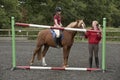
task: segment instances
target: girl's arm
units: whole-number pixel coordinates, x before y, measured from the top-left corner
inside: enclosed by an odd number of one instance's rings
[[[55,25],[58,27],[62,27],[57,23],[57,19],[54,19]]]
[[[61,22],[60,24],[61,28],[63,26]]]

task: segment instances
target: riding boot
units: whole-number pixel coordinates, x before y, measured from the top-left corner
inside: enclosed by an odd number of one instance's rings
[[[59,45],[59,38],[56,38],[56,44],[58,48]]]
[[[98,57],[95,57],[95,59],[96,67],[99,68],[99,61]]]
[[[90,57],[89,60],[89,67],[92,68],[92,57]]]

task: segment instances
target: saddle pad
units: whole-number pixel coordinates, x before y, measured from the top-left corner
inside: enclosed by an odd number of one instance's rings
[[[52,34],[53,39],[57,38],[56,37],[56,34],[53,29],[50,29],[50,30]]]
[[[56,34],[53,29],[50,29],[50,31],[52,34],[53,39],[57,38],[56,37]],[[62,32],[61,39],[62,40],[64,36],[63,37],[63,33]]]

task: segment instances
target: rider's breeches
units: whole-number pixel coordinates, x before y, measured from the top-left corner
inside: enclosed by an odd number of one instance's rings
[[[56,34],[56,38],[59,38],[60,36],[60,30],[54,29],[54,30]]]

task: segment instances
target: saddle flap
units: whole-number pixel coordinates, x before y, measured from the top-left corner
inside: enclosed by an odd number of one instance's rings
[[[63,38],[63,33],[64,32],[60,31],[60,36],[58,37],[56,37],[56,34],[54,30],[52,29],[50,30],[55,43],[56,43],[56,46],[62,46],[61,42]]]

